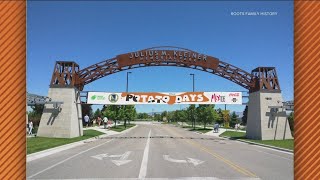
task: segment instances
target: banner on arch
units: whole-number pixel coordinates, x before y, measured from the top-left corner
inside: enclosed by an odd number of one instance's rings
[[[168,92],[128,92],[130,93],[124,92],[120,93],[104,92],[88,92],[87,103],[90,104],[100,104],[107,105],[111,104],[120,105],[129,105],[152,104],[167,104],[171,105],[176,104],[242,104],[242,92],[174,92],[176,93]]]

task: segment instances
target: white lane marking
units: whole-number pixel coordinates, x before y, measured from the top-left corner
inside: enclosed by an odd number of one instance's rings
[[[187,163],[187,161],[185,160],[181,160],[170,158],[169,155],[163,155],[164,160],[166,160],[170,162],[181,163]]]
[[[150,138],[151,134],[151,130],[150,129],[148,136],[147,142],[145,147],[142,161],[139,174],[139,179],[145,178],[146,176],[147,170],[148,158],[149,150]]]
[[[28,177],[29,178],[31,178],[42,173],[55,167],[75,157],[91,150],[106,144],[107,143],[111,142],[113,139],[110,140],[104,143],[93,147],[78,153],[72,156],[57,163],[44,169],[43,170],[36,173]]]
[[[188,158],[188,162],[194,164],[192,165],[196,166],[200,164],[204,163],[204,161],[200,161],[202,160],[192,158]]]

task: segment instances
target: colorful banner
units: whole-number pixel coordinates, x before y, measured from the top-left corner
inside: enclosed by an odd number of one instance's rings
[[[170,104],[168,105],[177,104],[242,104],[242,92],[179,92],[175,93],[161,92],[147,92],[125,93],[127,92],[119,93],[97,92],[88,92],[88,96],[87,101],[88,104],[108,104],[127,105],[150,104]]]

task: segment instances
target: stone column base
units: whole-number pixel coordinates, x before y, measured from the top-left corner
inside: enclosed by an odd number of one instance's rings
[[[81,105],[76,103],[80,103],[79,91],[75,88],[49,88],[48,96],[54,101],[61,101],[64,103],[60,107],[60,109],[55,109],[52,104],[46,104],[43,112],[37,134],[37,136],[48,137],[71,138],[81,136],[83,135]]]
[[[285,113],[279,114],[271,113],[271,108],[268,106],[282,106],[283,99],[281,93],[273,93],[267,92],[269,93],[259,91],[255,92],[249,94],[248,113],[247,125],[246,134],[247,138],[253,139],[264,140],[273,140],[292,139],[291,131],[287,117],[284,117]],[[278,109],[278,111],[282,111],[282,109]]]

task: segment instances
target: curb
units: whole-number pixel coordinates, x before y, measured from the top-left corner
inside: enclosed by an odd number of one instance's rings
[[[228,139],[235,140],[242,142],[244,142],[250,144],[261,146],[269,148],[278,150],[287,152],[292,153],[294,153],[294,151],[289,149],[282,148],[274,146],[262,144],[258,143],[245,140],[232,138],[230,137],[224,136],[220,136],[220,137]]]
[[[113,135],[116,135],[114,134],[110,134],[110,135],[106,133],[107,134],[104,134],[94,137],[79,141],[72,143],[59,146],[48,149],[30,154],[26,156],[26,162],[30,162],[34,160],[38,159],[66,150],[82,145],[86,143],[95,141],[101,138]],[[134,127],[127,129],[121,132],[116,133],[118,134],[121,134],[126,133],[133,129],[137,127],[138,126],[137,123]]]

